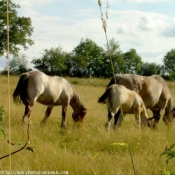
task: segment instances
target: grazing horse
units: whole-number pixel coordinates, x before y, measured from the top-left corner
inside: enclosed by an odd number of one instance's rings
[[[22,123],[24,123],[25,116],[26,118],[27,116],[30,120],[31,107],[35,104],[36,101],[42,104],[47,106],[44,119],[43,118],[42,123],[46,123],[46,121],[50,114],[54,106],[57,106],[62,105],[62,118],[61,127],[65,127],[65,121],[67,108],[70,103],[71,108],[72,106],[73,112],[72,117],[75,122],[82,121],[86,113],[86,109],[83,105],[81,101],[79,96],[72,85],[65,79],[57,76],[52,77],[45,74],[39,71],[31,71],[24,73],[21,75],[15,90],[14,89],[13,98],[14,102],[17,102],[22,101],[25,106],[25,111],[23,116]]]
[[[123,114],[123,115],[128,114],[132,114],[134,113],[136,121],[139,125],[140,128],[141,124],[141,120],[144,125],[148,125],[148,117],[146,109],[143,101],[141,97],[134,91],[132,91],[128,89],[121,85],[118,85],[114,84],[110,86],[109,86],[104,93],[99,99],[98,102],[101,103],[105,103],[107,104],[108,114],[108,121],[106,125],[109,130],[111,123],[111,122],[115,115],[122,106]]]
[[[135,91],[140,95],[144,102],[145,106],[153,112],[153,117],[150,118],[150,123],[152,123],[151,126],[156,127],[160,119],[162,110],[164,110],[163,121],[167,124],[171,123],[175,117],[175,110],[173,100],[169,89],[166,83],[163,78],[157,75],[147,76],[143,76],[132,74],[116,74],[110,81],[107,87],[107,88],[113,84],[117,84],[122,85],[131,90]],[[115,117],[115,122],[116,124],[119,116],[119,112]]]

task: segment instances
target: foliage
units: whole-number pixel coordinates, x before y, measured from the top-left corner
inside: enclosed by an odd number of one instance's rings
[[[5,111],[3,106],[1,104],[0,106],[0,131],[3,135],[4,139],[6,138],[6,133],[4,129],[3,130],[3,125],[2,125],[4,117]]]
[[[26,55],[21,53],[18,53],[18,54],[14,56],[12,60],[9,62],[10,72],[11,75],[20,75],[20,74],[31,70],[32,69],[28,68],[28,60]],[[5,69],[1,71],[2,76],[3,75],[7,75],[7,72],[8,68],[6,67]]]
[[[141,66],[141,70],[139,72],[140,75],[149,76],[155,74],[161,74],[160,71],[159,65],[158,65],[155,63],[143,62]]]
[[[33,63],[35,68],[39,70],[44,72],[49,75],[62,75],[62,71],[63,72],[67,69],[66,62],[66,53],[62,51],[62,47],[59,46],[59,47],[47,49],[45,49],[43,54],[41,58],[36,58],[32,60],[32,64]]]
[[[19,54],[16,56],[14,56],[13,60],[11,60],[9,64],[10,68],[10,73],[13,75],[18,75],[22,73],[27,71],[28,69],[28,63],[27,56],[24,54]]]
[[[175,70],[175,49],[172,49],[168,52],[167,52],[162,61],[163,61],[164,65],[165,78],[169,79],[170,80],[175,80],[175,72],[174,74]]]
[[[111,65],[109,55],[110,54],[115,73],[130,73],[143,75],[148,76],[155,74],[161,75],[164,78],[170,80],[174,80],[175,76],[174,71],[167,66],[169,56],[166,60],[166,65],[160,65],[153,62],[151,63],[147,62],[143,62],[141,57],[134,48],[124,53],[120,50],[120,46],[117,40],[117,43],[114,38],[110,39],[108,44],[109,48],[109,53],[107,45],[104,49],[99,46],[93,40],[86,38],[88,39],[81,39],[80,43],[70,53],[66,52],[60,47],[48,49],[45,49],[42,57],[33,59],[32,63],[33,63],[35,68],[44,72],[50,75],[58,75],[74,77],[102,77],[107,78],[111,77],[113,73],[111,69]],[[171,50],[171,54],[166,54],[172,56],[173,54]]]
[[[17,4],[13,4],[11,0],[9,0],[9,36],[10,34],[9,43],[10,52],[12,55],[16,55],[19,51],[21,45],[24,49],[28,49],[28,46],[30,46],[34,44],[33,40],[31,39],[30,38],[33,32],[33,28],[31,25],[31,19],[26,17],[19,17],[16,9],[21,7]],[[1,0],[0,3],[0,47],[0,56],[4,54],[6,52],[7,42],[7,18],[6,16],[7,12],[7,7],[6,0]]]
[[[106,45],[104,49],[96,44],[93,40],[86,38],[88,39],[81,39],[80,43],[74,48],[72,52],[64,52],[61,46],[55,48],[45,49],[41,57],[32,59],[35,68],[46,73],[50,75],[57,75],[75,77],[103,77],[107,78],[111,77],[113,73],[112,73],[110,61],[108,53],[107,46]],[[124,53],[120,50],[120,46],[118,42],[116,42],[114,38],[109,40],[109,50],[114,68],[114,73],[131,73],[143,75],[148,76],[154,74],[160,74],[163,78],[171,80],[175,79],[174,71],[169,69],[168,74],[164,65],[160,65],[155,63],[143,62],[141,57],[140,57],[135,49],[131,49]],[[12,71],[17,72],[21,72],[23,66],[21,66]],[[19,64],[21,62],[19,58],[18,60]]]
[[[92,160],[99,156],[103,151],[111,147],[116,146],[128,146],[128,143],[113,143],[109,145],[104,148],[98,152],[93,156]]]
[[[168,52],[167,52],[163,59],[164,67],[165,65],[165,70],[169,72],[170,71],[171,71],[175,72],[175,49],[172,49]]]
[[[81,40],[78,46],[74,48],[73,52],[74,58],[74,65],[72,69],[73,73],[74,76],[81,77],[81,76],[88,77],[100,76],[102,72],[101,71],[101,66],[103,62],[102,60],[103,52],[104,52],[103,48],[99,47],[95,42],[87,38],[86,40]]]
[[[113,37],[111,40],[110,38],[108,45],[109,47],[109,52],[111,57],[112,63],[114,67],[114,72],[117,73],[122,73],[124,69],[125,65],[124,59],[123,58],[123,54],[120,49],[120,46],[118,42],[117,43]],[[103,69],[107,69],[106,74],[102,75],[105,77],[111,77],[112,73],[113,74],[111,69],[109,56],[108,51],[108,50],[107,50],[105,54],[105,59],[106,61],[104,62],[105,68]],[[107,47],[106,48],[108,49]]]
[[[164,151],[161,155],[162,157],[162,155],[166,155],[166,165],[168,165],[170,160],[174,158],[175,158],[175,151],[173,149],[175,146],[175,144],[173,144],[169,147],[166,147]],[[175,171],[174,173],[167,171],[164,167],[163,174],[164,175],[175,175]]]
[[[129,51],[123,54],[124,63],[125,67],[124,68],[123,73],[136,73],[136,74],[141,70],[142,60],[141,58],[137,53],[135,49],[130,49]]]

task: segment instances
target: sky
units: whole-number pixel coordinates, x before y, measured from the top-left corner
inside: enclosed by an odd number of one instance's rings
[[[29,63],[35,58],[41,57],[44,49],[56,48],[56,47],[61,46],[64,51],[70,52],[80,43],[81,39],[85,39],[88,38],[92,40],[99,46],[105,48],[106,43],[105,34],[102,25],[100,9],[98,4],[98,0],[31,0],[12,0],[13,3],[18,4],[22,7],[18,10],[18,15],[21,16],[30,17],[32,21],[32,26],[35,28],[31,38],[36,43],[26,51],[22,49],[21,52],[26,55]],[[162,60],[166,54],[168,52],[175,47],[175,0],[108,0],[108,9],[107,32],[108,39],[114,38],[119,43],[121,51],[124,53],[134,48],[141,57],[144,62],[163,64]],[[101,0],[102,6],[102,12],[105,18],[106,11],[107,0]],[[7,63],[6,59],[1,57],[0,60],[0,67],[5,67]],[[30,63],[29,67],[33,67]]]

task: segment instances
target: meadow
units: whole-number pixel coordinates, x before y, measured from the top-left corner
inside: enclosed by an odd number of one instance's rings
[[[43,118],[46,107],[38,103],[36,103],[31,112],[32,123],[30,126],[30,143],[27,145],[34,148],[35,152],[24,150],[11,156],[11,170],[14,172],[25,172],[30,171],[34,174],[38,174],[42,172],[46,174],[57,172],[64,174],[67,172],[71,175],[130,175],[134,174],[131,158],[128,146],[114,146],[108,147],[111,143],[129,143],[132,154],[135,170],[137,175],[160,175],[164,168],[168,171],[175,172],[175,160],[173,159],[166,166],[166,155],[160,156],[167,146],[169,146],[175,143],[175,122],[169,127],[166,126],[161,119],[156,130],[148,128],[139,129],[135,122],[134,115],[126,115],[122,124],[122,127],[114,131],[112,128],[110,131],[106,131],[105,125],[107,118],[107,114],[106,105],[98,104],[97,101],[100,96],[104,91],[110,79],[102,79],[90,78],[86,79],[72,78],[66,77],[74,86],[87,110],[87,114],[84,119],[83,123],[79,126],[75,125],[71,117],[72,109],[69,105],[66,121],[67,123],[67,128],[63,130],[60,126],[61,120],[61,107],[55,107],[46,125],[40,127],[40,123]],[[20,105],[14,104],[11,97],[10,102],[11,134],[11,141],[15,144],[11,147],[12,151],[20,148],[27,140],[26,127],[21,125],[22,116],[24,112],[24,105]],[[0,134],[0,140],[1,144],[0,151],[0,157],[9,153],[9,144],[7,143],[8,135],[8,85],[6,76],[0,76],[0,105],[3,105],[6,112],[3,127],[7,133],[7,137],[4,141]],[[9,158],[0,160],[0,172],[7,170],[9,170]],[[10,76],[10,90],[12,95],[19,77],[15,76]],[[175,82],[167,82],[174,100],[175,98]],[[96,158],[92,159],[96,153],[108,146],[101,154],[99,154]],[[151,115],[150,111],[148,111],[150,117]]]

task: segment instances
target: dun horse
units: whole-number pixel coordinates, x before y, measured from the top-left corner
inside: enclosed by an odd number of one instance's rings
[[[106,125],[109,130],[111,123],[111,122],[115,115],[122,106],[123,114],[123,115],[128,114],[132,114],[134,113],[136,121],[139,125],[140,128],[141,124],[141,120],[144,125],[148,125],[148,117],[146,109],[144,105],[144,103],[139,95],[134,91],[132,91],[128,89],[121,85],[111,85],[111,86],[107,88],[103,95],[99,98],[98,102],[101,103],[105,103],[107,104],[108,114],[108,120],[107,125]],[[115,128],[115,123],[114,126]]]
[[[42,123],[46,123],[47,118],[49,117],[54,106],[57,106],[62,105],[62,119],[61,126],[64,127],[65,125],[66,114],[67,108],[69,104],[73,108],[73,112],[72,117],[75,122],[82,121],[86,113],[86,109],[83,105],[81,101],[79,96],[72,85],[66,80],[63,78],[57,76],[51,77],[39,71],[30,71],[26,73],[24,73],[21,75],[15,90],[13,94],[13,98],[15,102],[17,102],[22,101],[25,106],[25,110],[22,121],[24,124],[24,120],[26,116],[30,119],[31,108],[35,103],[36,101],[42,104],[47,106],[44,119],[43,118]]]
[[[133,90],[137,92],[142,98],[144,102],[145,106],[153,112],[153,117],[149,119],[152,120],[151,125],[155,127],[158,123],[161,116],[162,109],[163,110],[165,110],[163,117],[163,121],[167,124],[171,123],[175,117],[175,110],[172,97],[169,89],[166,83],[163,78],[157,75],[147,76],[143,76],[132,74],[116,74],[110,81],[107,87],[108,87],[113,84],[118,83],[116,84],[122,85],[131,90]],[[117,121],[119,114],[119,113],[115,117]]]

